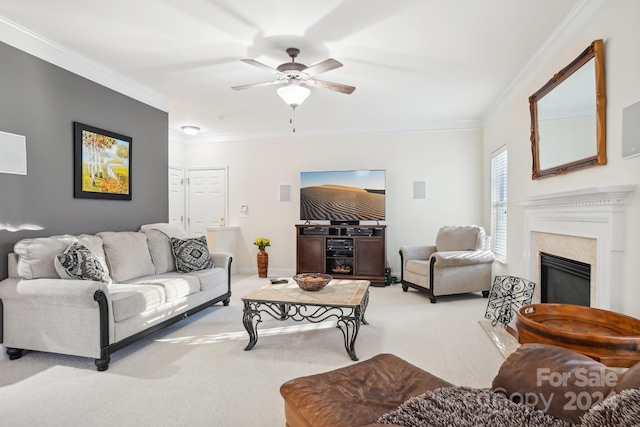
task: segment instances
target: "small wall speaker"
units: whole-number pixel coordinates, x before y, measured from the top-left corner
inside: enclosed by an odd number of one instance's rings
[[[291,199],[291,186],[288,184],[281,184],[279,187],[279,201],[282,202],[289,202]]]
[[[640,155],[640,101],[623,109],[622,143],[622,157],[631,157]]]
[[[426,199],[427,197],[427,192],[426,181],[414,181],[413,184],[413,199]]]
[[[26,137],[24,136],[0,131],[0,173],[16,174],[23,175],[27,174],[26,141]]]

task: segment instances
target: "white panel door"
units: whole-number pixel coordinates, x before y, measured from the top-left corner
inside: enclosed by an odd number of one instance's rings
[[[191,237],[207,236],[207,228],[220,226],[221,217],[226,217],[226,168],[217,168],[215,169],[198,169],[188,170],[188,201],[189,211],[188,232]]]
[[[168,186],[169,190],[169,223],[176,226],[185,231],[185,203],[184,168],[169,167],[169,182]]]

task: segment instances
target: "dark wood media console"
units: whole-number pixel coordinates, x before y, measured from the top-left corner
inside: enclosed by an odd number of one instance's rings
[[[386,248],[385,236],[386,226],[382,225],[305,225],[296,225],[296,239],[297,243],[296,258],[296,273],[323,273],[332,275],[335,279],[350,279],[369,280],[372,286],[385,286]]]

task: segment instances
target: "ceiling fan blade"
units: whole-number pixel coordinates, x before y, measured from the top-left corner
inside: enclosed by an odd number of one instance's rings
[[[230,89],[239,90],[241,90],[258,87],[274,85],[281,84],[287,83],[279,80],[276,80],[272,81],[266,82],[235,86]]]
[[[356,88],[352,86],[341,84],[318,80],[314,79],[315,87],[320,87],[347,94],[351,94]]]
[[[246,63],[257,67],[267,71],[274,74],[279,74],[280,72],[278,70],[261,63],[255,60],[251,59],[242,59],[241,61]]]
[[[344,65],[337,60],[330,58],[326,60],[305,69],[303,72],[311,77],[334,69]]]

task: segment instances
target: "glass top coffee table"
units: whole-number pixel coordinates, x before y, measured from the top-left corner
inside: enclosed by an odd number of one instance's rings
[[[257,326],[262,320],[262,313],[267,314],[278,320],[291,319],[297,321],[307,320],[313,323],[317,323],[336,318],[338,328],[342,331],[346,350],[352,360],[358,361],[355,351],[355,343],[361,323],[368,324],[364,317],[369,297],[369,288],[370,282],[365,280],[332,280],[322,289],[318,291],[303,291],[294,280],[290,279],[287,284],[267,285],[252,292],[242,298],[244,303],[243,316],[243,323],[249,335],[249,342],[244,351],[251,350],[258,341]]]

